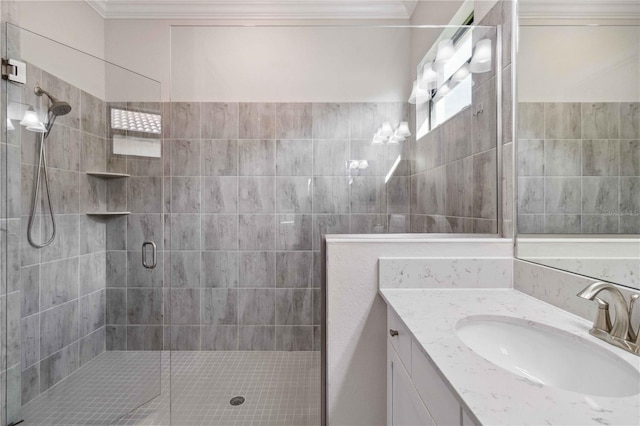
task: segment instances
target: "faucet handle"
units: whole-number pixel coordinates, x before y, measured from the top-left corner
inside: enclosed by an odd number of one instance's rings
[[[640,335],[640,325],[637,333],[633,330],[632,321],[633,311],[636,301],[640,298],[640,294],[633,294],[630,298],[628,311],[629,321],[628,340],[632,342],[636,342]]]
[[[593,328],[601,330],[607,333],[611,333],[612,327],[609,311],[609,304],[603,300],[595,296],[594,300],[596,301],[598,310],[596,316],[593,326]]]

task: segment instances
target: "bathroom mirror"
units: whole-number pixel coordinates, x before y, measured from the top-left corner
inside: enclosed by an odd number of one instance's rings
[[[516,154],[515,160],[517,232],[517,258],[635,288],[640,290],[640,5],[636,2],[563,2],[563,7],[554,7],[548,2],[523,1],[519,9],[519,38],[517,55]]]

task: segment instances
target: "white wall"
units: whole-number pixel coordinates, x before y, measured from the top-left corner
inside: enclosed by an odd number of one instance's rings
[[[105,54],[105,23],[101,16],[83,1],[20,1],[16,2],[4,2],[4,6],[11,10],[8,16],[9,22],[22,28],[19,32],[20,43],[19,49],[23,59],[92,94],[104,99],[105,93],[105,69],[102,60]],[[10,32],[9,37],[16,37],[15,33]]]
[[[362,101],[397,102],[406,100],[409,95],[409,28],[331,27],[215,27],[211,28],[177,27],[172,30],[171,44],[173,75],[171,81],[172,100],[185,101],[266,102],[357,102]]]
[[[512,257],[512,239],[479,238],[465,240],[459,235],[444,236],[433,234],[428,237],[417,235],[406,238],[395,236],[382,236],[377,239],[373,236],[356,236],[351,241],[343,236],[327,236],[327,349],[328,425],[381,425],[386,423],[386,305],[378,293],[378,258],[383,257]]]
[[[640,26],[522,26],[520,30],[518,53],[518,102],[640,102]]]
[[[107,20],[106,25],[106,55],[108,60],[160,81],[164,100],[217,101],[309,101],[340,100],[345,101],[404,100],[407,96],[409,36],[398,30],[344,28],[333,31],[321,27],[280,29],[254,28],[252,32],[243,26],[279,25],[298,26],[351,26],[408,25],[407,21],[392,20],[372,21],[300,21],[296,20],[276,21],[140,20]],[[180,72],[173,75],[174,90],[170,90],[172,62]],[[186,28],[186,26],[218,26],[206,29]],[[297,57],[306,57],[304,62],[293,61]],[[171,26],[177,27],[171,40]],[[174,56],[169,63],[172,43]],[[211,73],[215,73],[216,79],[211,79]]]

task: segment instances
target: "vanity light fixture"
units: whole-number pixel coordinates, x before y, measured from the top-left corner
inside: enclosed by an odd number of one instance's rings
[[[423,69],[422,76],[419,83],[419,88],[428,91],[436,88],[438,77],[438,73],[434,69],[434,64],[430,62],[424,65]]]
[[[425,90],[421,89],[417,81],[414,81],[411,93],[408,102],[413,105],[418,104],[423,104],[431,99],[431,90]]]
[[[436,57],[434,64],[438,67],[442,66],[454,55],[455,51],[453,41],[450,39],[446,39],[439,42],[438,45]]]
[[[13,124],[12,120],[9,118],[7,118],[7,122],[6,127],[7,125],[7,130],[11,131],[14,130],[15,130],[15,126]]]
[[[465,63],[452,75],[451,80],[456,82],[460,82],[462,81],[469,76],[470,72],[469,65],[468,63]]]
[[[472,57],[470,63],[469,68],[472,73],[482,73],[491,71],[492,53],[492,44],[491,39],[482,39],[476,43]]]

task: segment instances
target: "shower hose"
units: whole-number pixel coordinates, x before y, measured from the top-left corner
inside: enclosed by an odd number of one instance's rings
[[[48,132],[42,132],[40,140],[40,149],[38,167],[36,175],[35,186],[32,199],[30,217],[29,215],[27,234],[28,242],[34,247],[39,248],[43,248],[49,245],[54,241],[56,234],[56,226],[55,217],[52,205],[49,186],[45,146],[45,140],[48,135]],[[44,180],[44,185],[52,226],[52,233],[50,238],[43,243],[39,243],[35,241],[32,235],[37,202],[41,184],[41,180]]]

